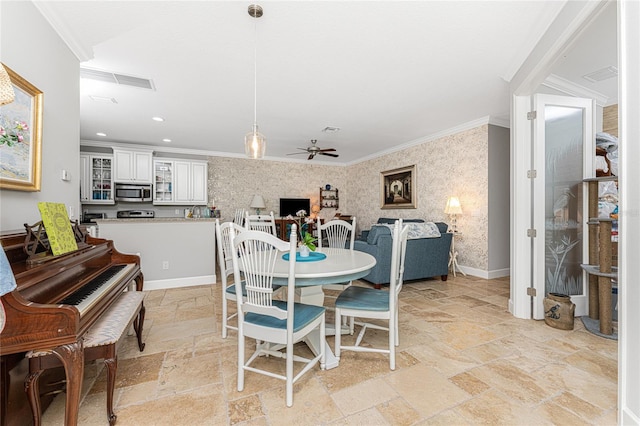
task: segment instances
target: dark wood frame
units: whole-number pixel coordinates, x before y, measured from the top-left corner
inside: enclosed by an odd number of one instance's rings
[[[417,206],[417,197],[416,184],[417,180],[416,173],[416,165],[412,165],[405,167],[382,172],[381,173],[380,187],[381,205],[381,209],[392,209],[411,208],[415,209]],[[397,197],[392,195],[392,191],[396,191]],[[399,182],[400,188],[397,183],[394,185],[395,182]]]

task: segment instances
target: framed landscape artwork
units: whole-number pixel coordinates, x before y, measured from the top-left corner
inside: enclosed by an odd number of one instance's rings
[[[416,174],[416,165],[407,166],[407,167],[381,172],[381,209],[387,209],[410,208],[416,208],[417,202],[417,194],[415,190]]]
[[[43,93],[30,83],[9,68],[4,66],[10,78],[15,94],[15,100],[11,103],[0,106],[0,188],[25,191],[40,191],[41,181],[41,153]]]

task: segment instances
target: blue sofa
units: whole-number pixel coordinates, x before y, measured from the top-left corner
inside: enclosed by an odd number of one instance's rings
[[[404,281],[423,279],[440,276],[443,281],[447,281],[448,273],[448,264],[452,235],[446,232],[448,227],[445,223],[435,222],[442,236],[435,238],[408,239],[407,244],[404,275]],[[365,230],[355,242],[354,249],[368,253],[375,257],[377,261],[376,265],[368,275],[362,279],[375,284],[375,288],[380,288],[382,284],[388,284],[390,279],[390,267],[392,239],[389,226],[374,226],[369,230]],[[380,218],[377,224],[393,224],[396,219],[386,218]],[[416,222],[423,223],[423,219],[407,219],[402,223]]]

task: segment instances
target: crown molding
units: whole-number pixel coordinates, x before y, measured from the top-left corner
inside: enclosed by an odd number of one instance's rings
[[[87,49],[77,38],[72,30],[68,27],[51,6],[51,3],[46,1],[34,1],[33,4],[57,33],[69,48],[73,54],[77,57],[80,62],[84,62],[93,59],[93,52],[91,49]]]
[[[412,147],[468,130],[479,127],[483,125],[494,124],[503,127],[509,127],[508,124],[505,126],[504,121],[489,118],[491,116],[487,116],[464,123],[436,133],[404,143],[359,159],[346,164],[351,165],[357,164],[377,158]],[[498,124],[498,120],[499,121],[503,124]]]
[[[607,96],[599,92],[592,90],[568,80],[554,74],[550,74],[543,82],[542,85],[569,95],[585,98],[595,99],[597,105],[603,107],[609,105],[612,100]]]

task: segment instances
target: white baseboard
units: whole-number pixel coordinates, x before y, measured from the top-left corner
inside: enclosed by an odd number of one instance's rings
[[[186,287],[210,284],[216,283],[216,275],[206,275],[204,276],[188,277],[180,278],[157,280],[145,280],[144,285],[144,291],[165,289]]]
[[[508,276],[510,275],[510,268],[499,269],[495,270],[488,271],[482,270],[475,268],[464,266],[459,265],[458,269],[468,275],[477,277],[485,279],[493,279]]]

